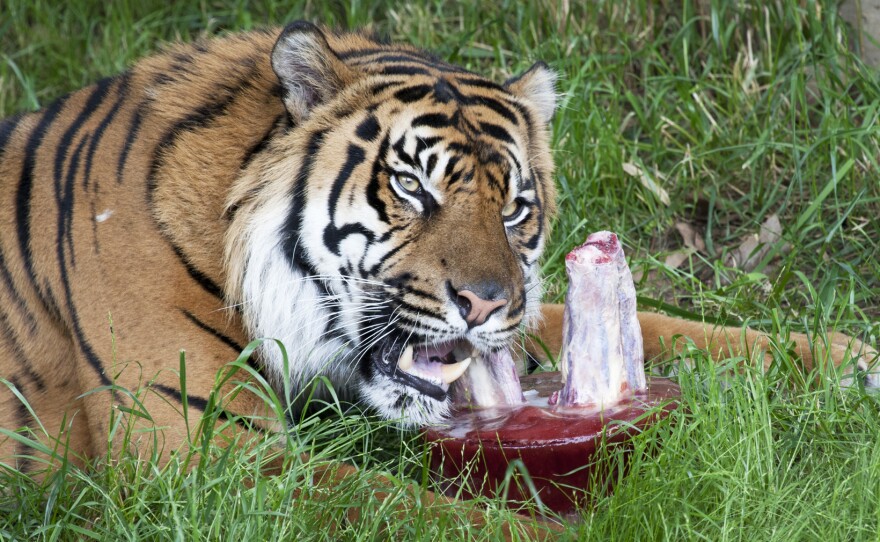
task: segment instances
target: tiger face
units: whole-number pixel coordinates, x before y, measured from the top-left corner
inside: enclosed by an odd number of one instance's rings
[[[434,423],[448,412],[448,385],[464,373],[473,357],[511,346],[519,331],[538,315],[541,291],[538,267],[554,205],[547,128],[554,106],[554,75],[541,63],[503,86],[402,46],[352,44],[301,22],[286,28],[271,55],[292,127],[274,139],[265,155],[253,160],[229,203],[248,212],[238,212],[229,233],[226,258],[231,301],[242,307],[243,319],[252,336],[278,338],[289,348],[287,362],[275,344],[265,344],[260,356],[275,383],[288,379],[295,391],[317,374],[326,375],[344,398],[360,397],[385,416],[410,424]]]

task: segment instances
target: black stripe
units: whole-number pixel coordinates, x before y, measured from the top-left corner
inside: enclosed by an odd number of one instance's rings
[[[222,409],[217,410],[217,419],[223,421],[229,421],[231,414],[237,426],[245,430],[258,432],[264,434],[269,431],[251,423],[248,418],[242,417]],[[159,383],[154,382],[150,386],[175,400],[178,404],[183,405],[182,395],[179,389],[170,387]],[[187,404],[204,413],[207,409],[208,405],[208,400],[202,397],[187,393]]]
[[[24,298],[16,287],[6,261],[6,256],[1,246],[0,249],[0,277],[9,295],[17,307],[18,313],[25,321],[29,333],[32,334],[36,331],[37,323]]]
[[[418,86],[406,87],[399,90],[394,93],[394,98],[404,103],[412,103],[421,100],[431,92],[432,88],[427,85],[416,85]]]
[[[323,240],[325,244],[334,254],[339,255],[339,246],[344,239],[353,235],[361,235],[366,238],[368,244],[372,242],[375,236],[373,231],[359,223],[344,224],[341,228],[334,225],[327,226],[324,231]]]
[[[0,159],[3,156],[5,148],[23,116],[24,115],[19,114],[0,121]]]
[[[505,88],[498,84],[486,79],[475,77],[462,77],[456,77],[456,81],[460,84],[473,87],[497,91],[509,94],[509,93]]]
[[[18,313],[25,321],[29,333],[34,333],[36,329],[36,321],[33,315],[28,309],[27,304],[16,287],[8,266],[6,260],[6,256],[1,246],[0,248],[0,277],[9,295],[17,307]],[[0,122],[0,159],[2,159],[5,148],[23,116],[24,115],[16,115]],[[17,341],[15,341],[15,346],[19,348]]]
[[[500,102],[491,98],[484,96],[479,96],[477,97],[473,97],[474,103],[488,108],[504,118],[513,125],[518,126],[519,124],[517,117],[514,113]]]
[[[384,279],[382,282],[390,288],[395,289],[401,289],[405,287],[409,283],[416,279],[412,273],[408,272],[402,272],[392,277]]]
[[[364,276],[367,277],[372,277],[377,275],[382,266],[383,266],[397,253],[408,245],[416,240],[417,238],[413,236],[406,238],[388,252],[381,257],[377,263],[372,266],[369,270],[363,270]]]
[[[408,286],[401,288],[401,289],[405,295],[411,295],[432,301],[438,303],[442,303],[442,300],[432,293],[427,291]]]
[[[426,126],[434,128],[444,128],[451,125],[452,121],[449,117],[441,113],[427,113],[414,118],[411,123],[412,127]]]
[[[395,317],[403,324],[408,324],[412,327],[439,333],[448,332],[448,326],[445,319],[428,313],[422,308],[411,306],[403,307],[398,300],[400,310],[395,313]],[[443,326],[433,326],[425,322],[423,318],[431,318],[441,322]],[[423,334],[413,331],[413,335],[423,338]],[[420,341],[411,341],[414,342],[422,342]]]
[[[380,127],[378,121],[374,115],[370,114],[360,123],[356,129],[356,135],[361,139],[368,142],[372,142],[379,135]]]
[[[42,143],[47,131],[62,110],[68,98],[67,96],[56,101],[43,111],[40,121],[29,137],[26,145],[22,171],[16,195],[16,213],[17,235],[26,275],[37,292],[42,294],[36,278],[30,244],[31,233],[30,228],[31,201],[34,178],[34,171],[36,164],[36,155]]]
[[[384,54],[390,54],[405,55],[409,58],[426,62],[441,63],[442,61],[435,56],[422,51],[409,51],[396,49],[388,47],[384,48],[377,47],[339,52],[337,54],[341,60],[360,58],[373,55]]]
[[[45,296],[44,300],[46,307],[46,309],[55,320],[62,320],[62,315],[58,304],[51,290],[51,286],[48,279],[44,277],[43,282],[43,292],[45,292]]]
[[[73,295],[70,284],[63,243],[57,242],[57,255],[60,271],[60,277],[70,320],[72,325],[73,331],[78,347],[98,376],[101,384],[107,386],[111,384],[111,380],[107,376],[104,371],[103,363],[86,338],[81,326],[78,313],[73,300]],[[118,392],[114,391],[114,397],[118,400],[122,400],[119,396]],[[59,222],[64,219],[59,216]],[[73,251],[71,246],[71,255]]]
[[[434,136],[432,137],[426,137],[424,138],[420,137],[416,138],[416,146],[415,153],[416,157],[420,158],[421,153],[429,148],[431,148],[439,142],[442,141],[442,137]]]
[[[118,112],[122,104],[128,95],[129,87],[129,74],[123,74],[119,79],[119,84],[117,90],[118,96],[110,110],[95,130],[87,155],[83,177],[83,188],[87,189],[90,183],[92,171],[93,158],[100,142],[107,128],[113,120]],[[95,190],[97,191],[99,183],[95,182]]]
[[[65,131],[59,141],[56,150],[54,168],[55,200],[58,207],[58,220],[56,240],[58,261],[62,274],[62,280],[66,280],[67,273],[63,243],[67,242],[71,265],[75,267],[75,254],[73,246],[73,234],[72,229],[74,198],[74,182],[79,165],[82,151],[89,138],[88,134],[82,137],[71,155],[70,149],[77,135],[86,123],[95,113],[104,101],[113,80],[108,77],[98,82],[93,88],[88,98],[75,118]],[[65,176],[64,163],[70,157],[67,171]],[[74,309],[69,299],[68,306],[70,310]]]
[[[524,247],[529,250],[534,250],[537,246],[540,240],[541,236],[541,226],[539,225],[538,232],[532,236],[525,242]],[[539,223],[540,225],[540,220]]]
[[[504,148],[506,153],[511,162],[513,162],[515,168],[519,176],[520,180],[524,185],[527,181],[526,175],[524,175],[521,164],[514,154],[512,150],[508,147]]]
[[[143,116],[143,110],[147,107],[145,102],[136,108],[131,118],[130,125],[117,165],[117,183],[123,183],[123,175],[127,160],[132,147],[139,134],[141,128]]]
[[[444,61],[435,56],[421,52],[417,52],[394,50],[375,50],[368,54],[357,55],[361,57],[351,63],[356,66],[363,66],[368,68],[372,65],[395,65],[404,64],[420,66],[430,70],[434,70],[445,73],[457,74],[470,74],[473,73],[461,67]]]
[[[431,178],[438,159],[436,154],[431,154],[428,158],[427,163],[425,169],[425,175],[429,178]]]
[[[524,311],[524,306],[525,308],[524,302],[520,302],[508,312],[507,317],[508,319],[518,318]]]
[[[406,151],[404,147],[405,143],[405,136],[401,136],[392,146],[392,147],[396,154],[399,159],[406,164],[414,168],[418,167],[413,157],[409,155]]]
[[[385,75],[405,75],[409,76],[416,75],[430,75],[430,72],[426,69],[420,67],[409,65],[401,65],[392,65],[383,67],[380,72]]]
[[[344,51],[337,52],[338,57],[342,60],[353,59],[361,57],[366,56],[372,55],[384,52],[388,50],[387,48],[369,48],[365,49],[358,49],[354,50]]]
[[[206,275],[193,265],[190,262],[179,246],[168,240],[171,247],[181,263],[183,264],[191,278],[201,286],[207,292],[216,297],[223,298],[223,293],[221,288]]]
[[[45,383],[41,376],[34,371],[30,362],[25,354],[23,346],[19,340],[16,332],[9,320],[7,311],[0,311],[0,330],[12,349],[12,358],[21,373],[34,383],[38,391],[45,391]]]
[[[282,236],[283,249],[290,265],[296,271],[299,266],[298,261],[304,262],[308,265],[304,247],[299,246],[300,236],[299,232],[302,225],[302,214],[305,208],[308,179],[311,173],[312,165],[323,144],[326,132],[322,130],[312,133],[309,138],[301,164],[294,181],[289,197],[291,201],[291,208],[285,223],[284,231],[280,232]]]
[[[394,51],[389,51],[384,54],[378,54],[370,58],[362,58],[352,63],[355,65],[362,66],[372,64],[391,64],[395,63],[414,64],[428,68],[434,68],[440,70],[444,70],[443,66],[439,63],[431,61],[416,55],[411,55],[404,52]]]
[[[492,171],[487,169],[484,173],[484,176],[488,182],[489,186],[500,193],[504,193],[503,181],[499,179],[497,175]]]
[[[495,335],[501,334],[505,334],[519,329],[521,321],[517,321],[504,328],[499,329],[494,332]]]
[[[336,226],[336,206],[340,199],[342,191],[354,170],[359,165],[365,161],[365,152],[363,148],[349,143],[346,160],[336,178],[332,187],[328,202],[328,212],[331,222],[324,228],[323,239],[324,243],[329,250],[339,256],[339,246],[343,239],[351,235],[360,234],[367,238],[369,243],[374,237],[373,232],[359,223],[345,224],[340,228]]]
[[[179,404],[183,405],[182,395],[179,389],[170,387],[162,384],[154,382],[150,386],[175,399]],[[204,413],[207,408],[208,403],[207,399],[195,395],[187,394],[187,402],[189,406],[194,407]],[[226,412],[221,410],[219,413],[219,419],[228,420]]]
[[[86,102],[82,107],[77,115],[62,135],[57,145],[56,149],[54,165],[54,175],[56,192],[56,196],[61,188],[63,173],[64,161],[70,154],[70,148],[77,133],[82,129],[84,124],[96,111],[103,101],[107,94],[112,79],[106,78],[98,82],[93,88]]]
[[[204,331],[212,335],[235,351],[238,354],[245,348],[226,335],[204,323],[187,310],[181,308],[181,311],[188,320]]]
[[[487,122],[481,122],[479,127],[481,132],[506,143],[513,144],[514,141],[509,132],[499,125]]]
[[[455,171],[455,168],[459,161],[459,157],[456,155],[452,155],[448,161],[445,168],[444,174],[444,178],[447,179],[447,186],[450,187],[456,183],[461,177],[461,171]]]
[[[534,205],[534,214],[537,226],[537,230],[533,237],[528,241],[526,246],[531,249],[536,248],[540,239],[543,235],[544,231],[544,210],[542,197],[544,196],[543,191],[537,192],[533,205]],[[539,171],[530,168],[530,172],[539,185],[543,187],[543,177]]]
[[[402,80],[401,81],[385,82],[374,85],[369,88],[369,93],[374,96],[383,92],[389,88],[403,85],[406,82]]]
[[[393,235],[400,231],[408,229],[409,224],[405,222],[401,222],[394,226],[390,227],[380,236],[374,241],[377,243],[383,243],[390,239]]]
[[[534,121],[529,111],[522,104],[512,100],[506,100],[507,104],[515,109],[523,119],[526,125],[528,137],[530,141],[534,139]]]
[[[435,100],[442,103],[446,103],[453,100],[462,104],[466,104],[467,101],[460,91],[449,83],[444,77],[436,81],[433,90]]]
[[[385,202],[379,196],[381,185],[380,177],[383,168],[381,159],[376,159],[373,164],[370,180],[366,188],[366,196],[368,204],[377,212],[380,221],[391,224],[386,210]],[[383,138],[377,156],[383,158],[387,154],[390,133]]]
[[[440,314],[440,316],[430,313],[426,307],[420,307],[412,304],[404,300],[402,295],[394,295],[394,301],[399,309],[404,310],[419,316],[434,319],[440,321],[445,325],[446,321]]]
[[[90,138],[87,133],[80,141],[70,159],[65,183],[56,189],[56,201],[58,205],[58,227],[56,241],[59,246],[59,255],[62,249],[61,245],[66,241],[71,264],[75,268],[75,254],[73,244],[73,230],[72,226],[74,202],[74,186],[76,173],[78,169],[82,150]]]

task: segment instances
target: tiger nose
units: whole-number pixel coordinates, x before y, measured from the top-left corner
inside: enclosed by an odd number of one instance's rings
[[[455,292],[454,300],[459,309],[459,311],[470,327],[478,326],[484,323],[492,312],[508,303],[506,299],[498,299],[490,300],[484,299],[470,290],[463,289]]]

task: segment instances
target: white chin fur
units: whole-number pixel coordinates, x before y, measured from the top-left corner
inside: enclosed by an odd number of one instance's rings
[[[449,401],[439,401],[424,395],[407,386],[394,382],[388,378],[381,375],[375,375],[372,382],[362,382],[361,387],[361,395],[366,402],[378,411],[380,415],[389,420],[397,421],[402,427],[413,428],[436,424],[449,417]]]

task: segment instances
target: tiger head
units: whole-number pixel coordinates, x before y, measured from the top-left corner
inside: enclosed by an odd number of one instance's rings
[[[384,415],[411,424],[434,423],[448,412],[448,385],[467,368],[467,358],[511,346],[521,329],[537,318],[541,293],[538,265],[555,205],[548,128],[555,104],[555,75],[541,62],[502,86],[407,46],[384,44],[358,34],[332,34],[307,23],[294,23],[283,30],[270,57],[288,116],[286,124],[244,172],[229,201],[238,209],[230,227],[226,256],[229,296],[240,307],[251,336],[279,338],[288,350],[286,359],[275,344],[265,344],[261,353],[264,366],[277,385],[287,379],[295,393],[315,375],[326,375],[340,395],[353,399],[356,394]]]

